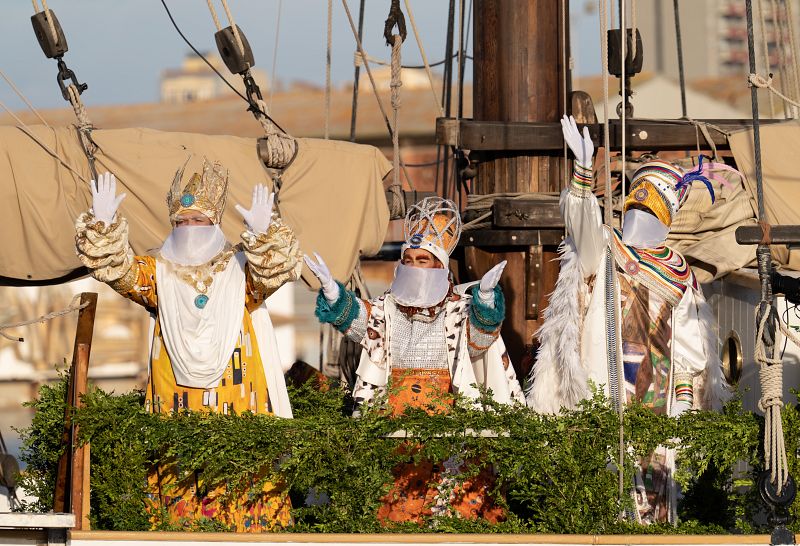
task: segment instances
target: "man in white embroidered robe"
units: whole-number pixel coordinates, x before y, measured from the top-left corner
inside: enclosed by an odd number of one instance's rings
[[[388,404],[393,415],[401,414],[406,406],[426,408],[430,411],[447,411],[440,399],[442,394],[456,392],[473,399],[479,396],[475,368],[486,371],[483,383],[490,387],[496,400],[505,403],[524,402],[523,396],[513,368],[498,337],[505,312],[502,292],[498,284],[505,262],[499,264],[486,273],[479,284],[464,294],[455,291],[448,272],[449,255],[456,246],[460,233],[460,216],[454,203],[440,198],[427,198],[413,207],[406,216],[405,231],[406,240],[391,288],[386,294],[371,300],[362,300],[333,280],[323,261],[318,257],[317,264],[306,256],[306,262],[320,280],[322,288],[318,297],[316,314],[321,321],[330,323],[364,348],[353,395],[358,408],[369,402],[378,392],[383,392],[391,382]],[[397,501],[386,500],[378,514],[381,519],[393,521],[415,521],[429,513],[436,489],[428,487],[428,479],[412,481],[425,482],[418,486],[405,481],[405,475],[419,476],[422,471],[416,467],[397,472],[395,488],[402,497]],[[452,507],[466,517],[474,516],[496,521],[503,515],[483,498],[473,503],[472,509],[465,500]],[[473,366],[473,360],[485,358],[479,366]]]

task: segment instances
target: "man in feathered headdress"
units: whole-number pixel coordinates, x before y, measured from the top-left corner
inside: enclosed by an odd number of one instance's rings
[[[498,336],[505,313],[503,293],[498,283],[506,262],[501,262],[486,273],[479,283],[463,294],[453,286],[449,269],[449,255],[457,245],[461,230],[461,217],[453,201],[430,197],[414,205],[406,215],[404,229],[406,238],[390,289],[384,295],[368,301],[362,300],[333,279],[323,260],[317,255],[317,262],[306,256],[306,263],[322,284],[315,311],[320,321],[330,323],[364,348],[353,394],[358,406],[369,402],[379,392],[385,392],[391,382],[388,403],[393,414],[402,413],[406,406],[428,407],[439,393],[455,392],[471,398],[478,398],[476,369],[486,370],[482,383],[491,386],[496,400],[507,403],[523,400],[521,389],[504,349],[487,359],[486,367],[473,365],[472,361],[498,349]],[[395,487],[404,493],[394,501],[391,492],[379,513],[379,518],[393,521],[418,521],[421,516],[429,513],[437,490],[428,486],[425,474],[419,467],[398,473]],[[480,515],[488,519],[497,518],[496,510],[485,499],[471,505],[466,501],[475,499],[474,493],[452,508],[468,518]],[[409,477],[414,471],[421,485],[415,487]],[[475,504],[482,507],[475,513]]]
[[[593,144],[585,127],[582,137],[573,117],[562,119],[564,138],[576,157],[571,184],[561,194],[561,208],[568,235],[562,246],[561,270],[538,334],[540,343],[527,402],[537,412],[556,413],[563,407],[571,409],[590,395],[590,382],[603,389],[615,404],[638,400],[658,413],[676,416],[691,408],[718,408],[728,392],[718,355],[718,342],[714,318],[684,257],[665,243],[670,226],[695,181],[703,181],[715,199],[709,178],[712,170],[727,167],[708,163],[688,173],[665,161],[656,160],[642,164],[634,174],[623,208],[623,231],[602,224],[598,201],[592,192],[593,178],[592,162]],[[674,465],[674,451],[660,448],[639,463],[635,486],[638,522],[674,521],[675,493],[671,472]]]
[[[246,411],[290,418],[292,414],[272,326],[264,301],[283,284],[298,279],[302,264],[297,240],[292,230],[273,214],[273,196],[260,184],[254,188],[251,208],[236,207],[246,222],[241,243],[235,246],[227,242],[220,227],[228,190],[228,172],[219,164],[204,160],[200,171],[192,174],[183,186],[184,167],[177,171],[166,200],[173,229],[155,256],[136,256],[128,244],[128,221],[116,211],[126,194],[116,196],[115,176],[106,172],[92,186],[92,209],[78,216],[76,242],[78,256],[95,279],[106,283],[123,296],[145,307],[154,317],[149,375],[146,391],[146,408],[157,413],[186,410],[236,413]],[[255,531],[289,523],[289,496],[271,484],[266,484],[262,497],[251,506],[220,509],[211,498],[216,491],[202,498],[194,483],[178,482],[173,469],[167,468],[151,476],[156,505],[165,508],[173,522],[188,521],[214,513],[236,529]]]

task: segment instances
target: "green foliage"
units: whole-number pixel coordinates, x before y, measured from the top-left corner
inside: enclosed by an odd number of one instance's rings
[[[206,488],[224,485],[229,499],[266,481],[285,484],[292,499],[294,523],[289,532],[333,532],[586,533],[715,533],[764,531],[754,521],[765,521],[753,486],[761,455],[760,418],[744,411],[739,400],[730,401],[722,413],[688,412],[676,421],[634,404],[624,414],[626,484],[636,459],[661,444],[678,447],[676,476],[684,493],[677,527],[662,525],[644,527],[618,521],[619,510],[630,507],[630,500],[619,501],[617,474],[612,463],[619,455],[619,419],[600,393],[577,409],[557,416],[539,415],[524,407],[498,405],[485,395],[479,408],[460,399],[449,413],[430,415],[422,409],[410,409],[402,416],[388,420],[382,410],[367,410],[358,420],[345,416],[346,391],[330,385],[320,390],[308,384],[290,391],[295,420],[248,414],[237,416],[188,412],[165,417],[144,412],[141,393],[113,395],[94,388],[84,397],[84,407],[74,412],[82,440],[91,442],[91,515],[94,528],[120,530],[185,529],[147,511],[147,469],[170,462],[186,473],[200,469]],[[474,475],[489,463],[498,477],[493,497],[507,512],[507,521],[496,525],[450,517],[431,518],[424,527],[411,524],[382,527],[376,517],[381,497],[390,489],[393,467],[410,459],[444,461],[452,457],[463,463],[462,477]],[[65,381],[41,388],[33,423],[24,433],[23,458],[28,465],[21,482],[40,501],[27,509],[46,510],[50,507],[63,426]],[[795,407],[784,409],[784,426],[792,475],[798,478],[798,445],[800,414]],[[192,530],[224,531],[216,521],[192,521]],[[401,429],[413,440],[386,437]],[[733,472],[747,462],[753,470]],[[416,449],[397,449],[412,442]],[[793,515],[800,515],[800,505],[794,505]]]

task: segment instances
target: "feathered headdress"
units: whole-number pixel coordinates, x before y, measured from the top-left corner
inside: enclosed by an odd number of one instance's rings
[[[628,196],[623,207],[623,213],[633,206],[643,206],[652,212],[667,228],[671,225],[679,209],[685,202],[694,181],[703,182],[710,194],[712,203],[716,200],[710,178],[719,181],[722,185],[730,187],[729,182],[715,172],[718,171],[727,171],[743,176],[739,171],[725,164],[716,162],[704,162],[705,156],[700,155],[696,169],[684,173],[679,167],[662,160],[656,160],[645,163],[634,173]]]

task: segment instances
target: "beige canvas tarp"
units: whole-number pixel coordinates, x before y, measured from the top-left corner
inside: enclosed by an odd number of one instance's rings
[[[695,182],[687,200],[681,208],[672,225],[668,237],[668,244],[683,254],[691,265],[696,276],[700,282],[707,283],[726,274],[751,264],[755,259],[755,247],[737,245],[735,238],[735,231],[738,226],[756,223],[754,203],[746,187],[740,177],[734,174],[722,173],[730,184],[729,188],[712,179],[716,201],[712,204],[710,195],[703,183]],[[687,169],[695,168],[690,164],[680,165]]]
[[[797,166],[800,149],[800,121],[794,120],[760,126],[762,174],[765,210],[768,222],[773,225],[800,225],[800,171]],[[745,175],[747,188],[752,196],[756,196],[756,180],[752,129],[734,133],[729,139],[730,145],[738,167]],[[777,253],[777,259],[791,269],[800,270],[800,250],[785,251],[785,247],[776,245],[773,249],[773,254]]]
[[[391,166],[377,148],[338,141],[299,139],[298,155],[284,173],[280,199],[280,214],[297,234],[304,252],[318,251],[324,257],[336,279],[348,279],[360,254],[375,254],[383,242],[389,218],[382,181]],[[170,133],[147,129],[134,128],[114,130],[94,130],[93,137],[100,149],[96,155],[98,172],[110,171],[118,177],[118,192],[128,193],[120,208],[130,224],[130,241],[137,255],[158,247],[170,230],[165,197],[176,170],[191,156],[187,173],[199,168],[203,157],[221,161],[230,171],[230,189],[222,226],[229,241],[237,242],[244,225],[233,204],[250,205],[252,186],[258,182],[273,186],[257,155],[255,139],[183,133]],[[90,206],[91,196],[89,186],[17,127],[0,127],[0,216],[2,239],[0,257],[0,276],[20,280],[47,280],[66,276],[81,266],[74,251],[74,221],[78,214]],[[87,181],[91,179],[88,164],[74,129],[36,126],[31,129],[38,139],[54,150]],[[304,278],[314,286],[317,282],[305,269]]]

